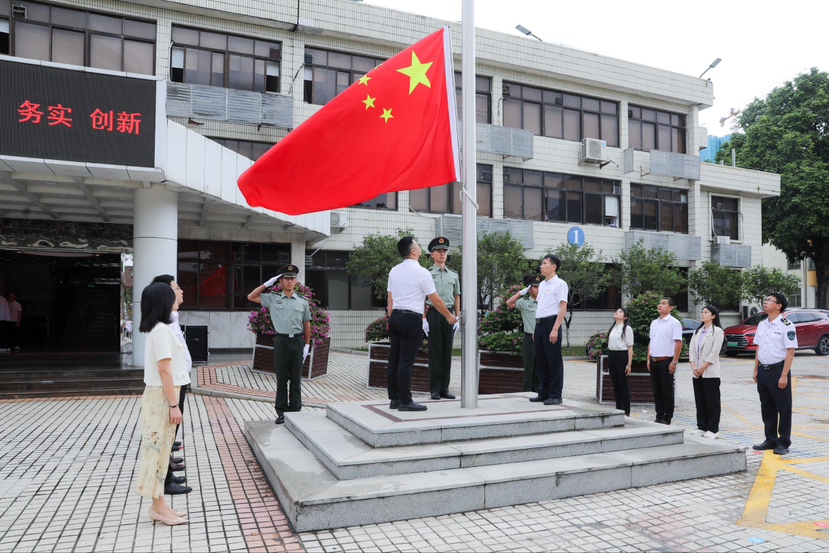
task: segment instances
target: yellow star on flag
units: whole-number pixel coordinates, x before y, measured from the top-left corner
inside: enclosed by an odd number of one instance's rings
[[[365,75],[361,77],[358,82],[363,85],[368,86],[368,81],[372,79],[366,75]]]
[[[404,68],[396,70],[410,78],[409,91],[410,96],[418,84],[422,84],[431,89],[431,84],[426,74],[426,73],[434,63],[432,62],[422,64],[414,51],[412,53],[412,65]]]
[[[373,98],[369,96],[371,95],[367,95],[366,99],[362,101],[366,106],[366,110],[370,108],[375,108],[374,101],[375,103],[376,98]]]
[[[384,119],[387,124],[389,119],[394,118],[391,112],[392,112],[393,107],[392,109],[387,109],[383,108],[383,113],[380,117]]]

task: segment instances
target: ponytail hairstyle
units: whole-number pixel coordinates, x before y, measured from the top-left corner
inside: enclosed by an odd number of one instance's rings
[[[622,337],[624,340],[626,329],[629,325],[629,312],[628,308],[619,308],[623,311],[624,317],[622,331]],[[616,325],[615,318],[613,323],[610,327],[608,331],[608,337]]]

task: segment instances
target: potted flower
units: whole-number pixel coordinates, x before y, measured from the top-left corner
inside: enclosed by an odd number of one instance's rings
[[[390,350],[389,335],[389,315],[385,312],[382,316],[368,325],[365,330],[365,340],[369,345],[369,363],[368,386],[376,388],[387,388],[387,368]],[[425,337],[416,357],[412,372],[412,391],[429,392],[428,355],[428,341]]]
[[[520,312],[516,309],[509,310],[505,302],[522,287],[512,286],[500,298],[499,306],[495,310],[486,312],[479,325],[480,334],[478,359],[479,375],[479,393],[484,394],[515,392],[523,391],[523,370],[522,349],[524,334]]]
[[[295,290],[308,301],[311,313],[311,351],[302,368],[302,377],[306,379],[312,379],[326,374],[330,345],[330,323],[329,316],[325,310],[321,308],[311,289],[302,284],[297,283]],[[256,335],[256,341],[253,358],[253,370],[274,373],[273,346],[275,332],[268,308],[262,307],[251,311],[247,328]],[[283,290],[279,282],[273,287],[265,293],[277,293]]]

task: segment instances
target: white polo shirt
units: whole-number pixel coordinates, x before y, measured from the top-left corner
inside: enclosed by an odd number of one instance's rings
[[[682,340],[682,326],[679,320],[669,314],[666,316],[652,321],[649,334],[650,338],[650,356],[655,358],[673,356],[675,355],[676,340]]]
[[[431,275],[428,270],[424,268],[414,259],[405,259],[398,265],[392,268],[389,274],[387,290],[392,294],[392,309],[408,310],[423,314],[426,297],[436,292],[436,288]]]
[[[559,315],[561,301],[568,302],[569,287],[566,282],[556,275],[551,279],[540,282],[537,299],[538,305],[535,316],[537,320]]]
[[[761,364],[774,364],[784,360],[787,354],[787,350],[798,347],[797,337],[796,333],[795,326],[781,315],[771,322],[767,318],[759,323],[757,329],[754,339],[754,343],[759,346],[758,359]]]

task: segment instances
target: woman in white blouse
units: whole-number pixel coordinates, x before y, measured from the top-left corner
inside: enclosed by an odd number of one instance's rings
[[[719,311],[715,306],[707,305],[702,310],[700,316],[702,323],[696,330],[691,339],[689,347],[690,364],[693,371],[693,387],[695,399],[697,419],[697,429],[691,433],[700,434],[706,438],[715,439],[718,433],[721,413],[720,392],[720,378],[721,374],[719,356],[724,338],[724,333],[719,318]]]
[[[172,310],[176,298],[175,293],[169,285],[159,282],[148,285],[143,291],[141,298],[141,320],[139,331],[149,333],[146,341],[144,375],[145,389],[142,400],[142,423],[143,427],[140,463],[136,491],[138,495],[152,498],[152,506],[149,510],[149,517],[154,524],[158,521],[171,526],[188,523],[187,519],[167,505],[164,496],[165,480],[177,424],[181,424],[183,417],[178,402],[180,387],[190,383],[183,348],[170,327]]]
[[[608,369],[613,387],[616,401],[616,408],[624,411],[626,416],[630,416],[630,395],[627,378],[631,371],[631,365],[633,357],[633,349],[634,339],[632,329],[629,325],[629,312],[627,308],[620,308],[614,314],[614,322],[608,333]]]

